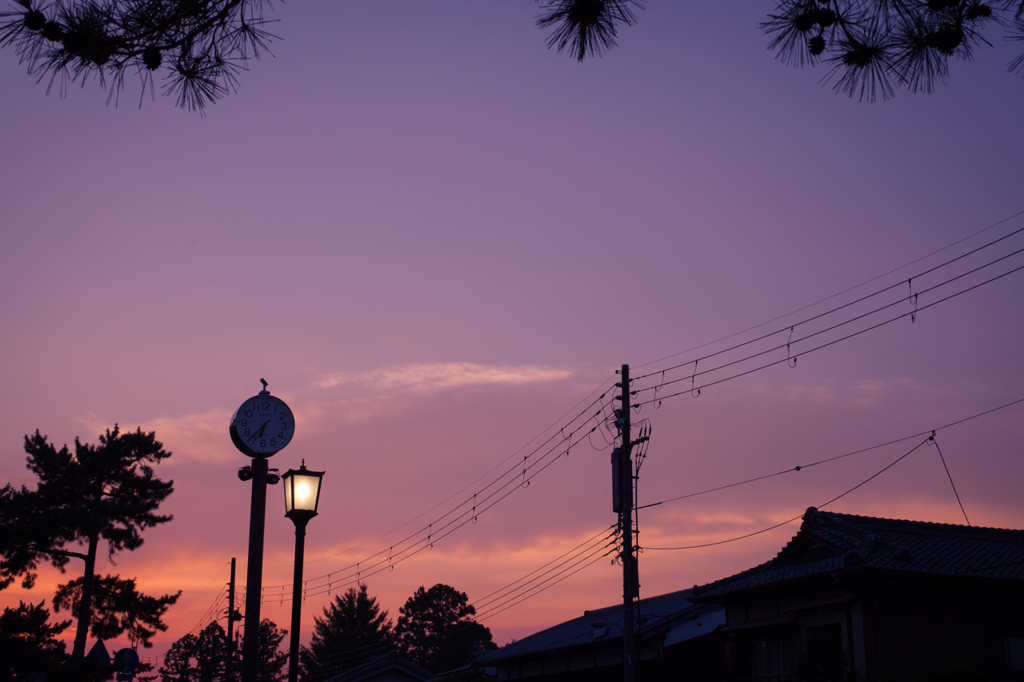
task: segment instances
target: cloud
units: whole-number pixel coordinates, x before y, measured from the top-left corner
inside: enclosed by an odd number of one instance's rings
[[[535,365],[513,366],[508,365],[492,366],[464,362],[460,363],[429,363],[394,366],[357,374],[339,373],[327,374],[315,383],[318,387],[329,388],[349,384],[358,384],[382,389],[409,390],[423,392],[441,389],[477,385],[515,385],[562,380],[572,375],[570,370]]]
[[[232,412],[225,409],[217,409],[198,414],[193,414],[176,417],[159,417],[146,421],[139,426],[144,432],[155,432],[158,440],[174,455],[168,462],[178,464],[188,461],[220,462],[231,461],[238,456],[228,438],[228,427]],[[93,413],[75,420],[84,426],[88,433],[101,434],[112,425]],[[136,427],[121,424],[122,431],[134,431]],[[83,438],[89,442],[94,442],[96,438]]]

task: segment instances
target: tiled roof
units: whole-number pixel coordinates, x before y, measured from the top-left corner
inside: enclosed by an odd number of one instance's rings
[[[1024,531],[868,517],[822,511],[810,507],[805,514],[800,530],[773,560],[754,568],[696,589],[693,598],[705,601],[732,593],[843,570],[873,569],[907,574],[1024,580]]]
[[[622,604],[585,612],[583,616],[552,627],[511,643],[497,650],[488,652],[479,657],[474,666],[491,666],[504,664],[521,657],[528,657],[555,650],[564,651],[589,647],[611,641],[622,640]],[[659,631],[679,616],[702,608],[693,604],[689,599],[691,589],[640,600],[638,610],[641,621],[640,636]]]

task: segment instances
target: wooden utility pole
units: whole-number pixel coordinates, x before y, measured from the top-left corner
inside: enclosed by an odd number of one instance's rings
[[[227,638],[227,658],[225,666],[226,675],[225,676],[228,681],[234,680],[233,663],[235,647],[235,643],[233,634],[234,628],[234,623],[236,619],[235,598],[236,558],[231,558],[230,578],[228,594],[228,615]]]
[[[630,414],[629,366],[624,364],[621,369],[621,394],[618,398],[622,404],[617,418],[621,439],[621,446],[613,455],[613,489],[617,489],[617,505],[623,542],[622,560],[623,570],[623,654],[624,682],[636,682],[636,652],[634,630],[635,602],[638,591],[638,576],[634,552],[632,519],[633,507],[633,477],[631,452],[632,448]]]

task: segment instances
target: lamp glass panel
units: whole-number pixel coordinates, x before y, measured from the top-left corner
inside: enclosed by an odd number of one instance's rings
[[[316,486],[316,477],[296,476],[293,493],[295,508],[297,509],[311,511],[314,509],[316,500],[315,490]]]
[[[285,505],[286,513],[292,511],[293,507],[292,497],[292,491],[293,483],[292,476],[286,474],[284,478],[284,485]]]
[[[285,485],[285,495],[286,513],[293,511],[307,511],[315,513],[317,509],[319,488],[322,475],[322,472],[308,472],[304,468],[297,471],[291,469],[284,475]]]

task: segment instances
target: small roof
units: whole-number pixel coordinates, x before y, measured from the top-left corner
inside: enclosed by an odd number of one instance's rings
[[[531,657],[538,654],[557,650],[561,652],[592,647],[608,642],[621,641],[622,635],[623,609],[622,604],[585,612],[582,616],[541,631],[507,645],[499,649],[482,654],[474,663],[475,668],[509,664],[515,659]],[[692,590],[685,590],[639,600],[638,615],[643,624],[639,629],[641,637],[662,630],[684,614],[706,611],[707,607],[693,604],[689,598]]]
[[[890,572],[939,576],[1024,580],[1024,531],[870,517],[822,511],[810,506],[805,513],[800,530],[775,558],[757,567],[695,589],[693,598],[700,601],[717,600],[725,595],[844,570],[872,569]]]
[[[102,639],[98,639],[90,650],[87,655],[88,658],[93,658],[103,665],[111,665],[111,658],[103,640]]]
[[[371,657],[369,661],[361,665],[342,672],[330,678],[325,682],[370,682],[385,673],[398,673],[406,676],[411,680],[425,682],[434,678],[434,674],[401,657],[394,651],[383,655]],[[390,675],[387,679],[394,679],[394,675]]]

